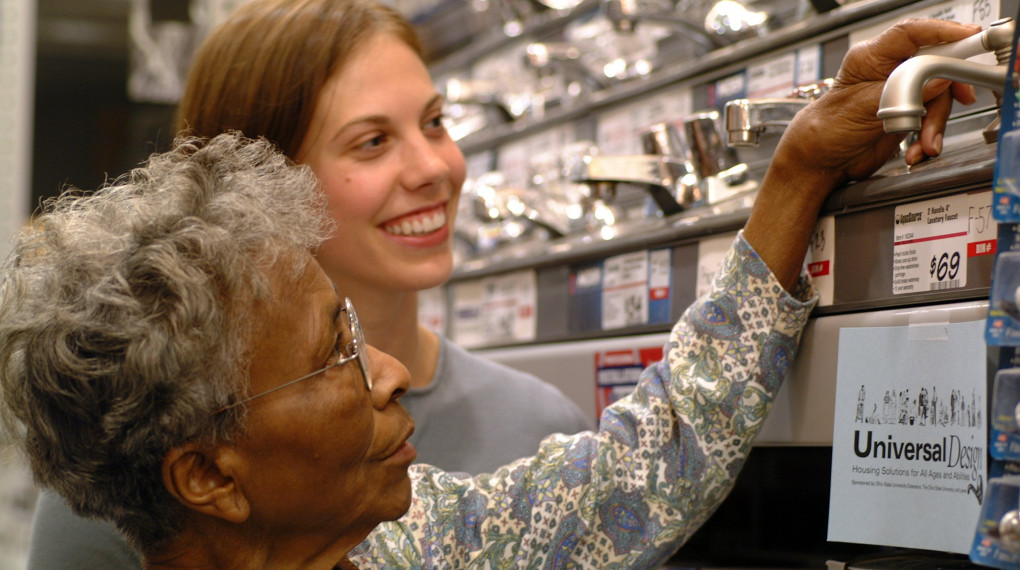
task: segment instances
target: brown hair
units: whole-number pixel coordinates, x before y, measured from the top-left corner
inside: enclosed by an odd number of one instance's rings
[[[403,41],[421,57],[423,53],[420,41],[412,25],[396,11],[374,0],[254,0],[243,5],[208,36],[197,52],[177,114],[178,128],[198,136],[209,137],[228,131],[239,131],[251,138],[265,137],[293,159],[308,131],[319,95],[325,84],[367,40],[381,33],[388,33]]]

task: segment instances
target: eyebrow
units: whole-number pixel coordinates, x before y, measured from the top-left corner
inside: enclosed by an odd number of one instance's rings
[[[327,143],[331,143],[339,138],[350,129],[359,125],[368,124],[378,125],[379,124],[384,124],[390,121],[389,117],[385,115],[375,114],[358,117],[349,121],[344,124],[328,139]],[[445,101],[445,97],[439,93],[435,93],[428,101],[424,107],[427,110],[438,105],[440,112]]]

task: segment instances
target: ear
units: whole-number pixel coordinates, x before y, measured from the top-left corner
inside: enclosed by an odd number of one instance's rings
[[[250,506],[242,490],[233,476],[233,468],[238,458],[231,448],[222,445],[208,448],[190,442],[170,450],[163,460],[162,473],[165,487],[181,504],[194,511],[235,523],[243,523],[250,514]]]

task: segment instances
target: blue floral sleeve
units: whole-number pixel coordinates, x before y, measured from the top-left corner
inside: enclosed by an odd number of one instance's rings
[[[793,294],[785,292],[741,234],[725,257],[710,293],[690,306],[671,332],[663,361],[646,369],[634,393],[604,410],[597,433],[586,432],[573,436],[553,435],[545,440],[534,457],[521,459],[489,475],[470,477],[420,465],[410,467],[415,499],[409,512],[398,521],[381,524],[349,557],[360,568],[564,568],[625,569],[657,567],[703,523],[729,492],[796,353],[799,337],[816,299],[808,277],[803,273]]]

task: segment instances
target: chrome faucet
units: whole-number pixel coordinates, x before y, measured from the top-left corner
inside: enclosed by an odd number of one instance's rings
[[[1000,95],[1005,85],[1015,25],[1012,18],[1004,18],[993,23],[984,31],[959,41],[923,48],[913,57],[900,64],[887,79],[880,101],[877,117],[882,119],[884,130],[889,133],[918,131],[921,127],[921,118],[927,113],[921,97],[922,88],[930,79],[941,78],[964,82],[989,88]],[[996,66],[967,61],[969,57],[994,51],[997,61]]]
[[[722,139],[720,113],[714,109],[695,113],[684,118],[682,122],[682,140],[686,142],[687,154],[698,184],[702,201],[708,204],[715,204],[740,193],[757,188],[757,182],[751,179],[748,166],[739,160],[735,150],[727,146]]]
[[[706,53],[718,48],[725,46],[729,43],[724,36],[714,33],[709,33],[705,27],[691,21],[678,12],[673,2],[669,0],[603,0],[602,10],[617,32],[632,33],[636,29],[638,22],[643,20],[669,24],[680,29],[701,48],[702,52]]]
[[[690,184],[693,174],[689,163],[681,159],[657,154],[646,154],[642,155],[619,155],[613,156],[587,155],[576,163],[570,177],[572,181],[588,185],[594,197],[611,198],[615,195],[616,185],[622,183],[635,185],[644,188],[664,215],[671,215],[683,211],[685,202],[689,202],[691,198],[688,194],[694,189]]]
[[[525,63],[538,70],[554,68],[561,69],[568,80],[579,80],[595,90],[600,90],[611,85],[612,81],[603,74],[594,72],[584,65],[581,59],[582,52],[580,48],[571,44],[562,42],[537,42],[527,45],[525,55]]]
[[[787,98],[735,99],[727,102],[724,109],[726,129],[728,136],[728,145],[732,147],[753,147],[758,145],[762,133],[769,129],[786,128],[796,113],[827,91],[832,84],[831,78],[818,83],[798,88]]]
[[[522,117],[530,110],[513,104],[503,90],[495,82],[478,80],[451,79],[446,82],[445,89],[445,95],[447,103],[471,104],[478,105],[498,110],[501,118],[506,122],[511,122]]]

